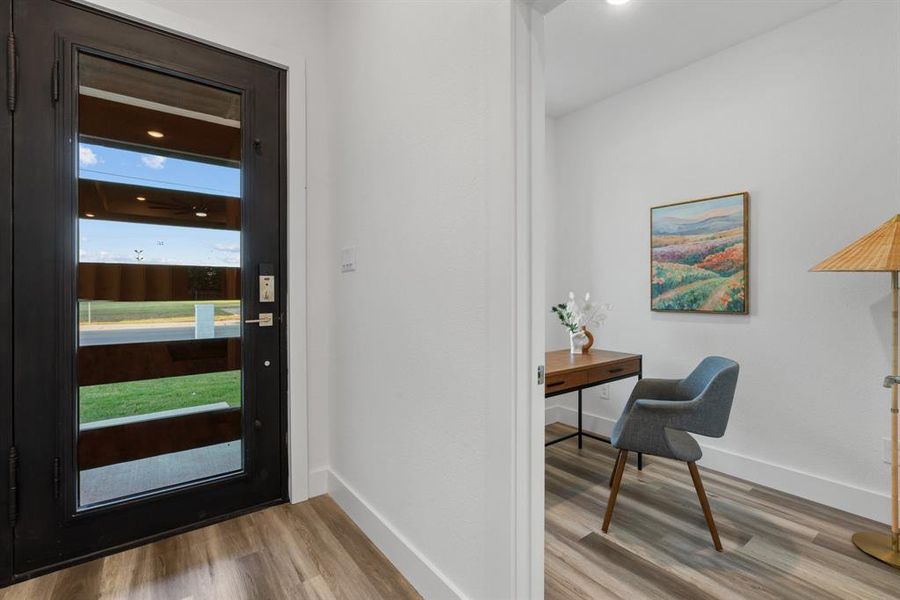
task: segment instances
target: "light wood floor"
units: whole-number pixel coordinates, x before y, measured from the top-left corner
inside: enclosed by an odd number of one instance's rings
[[[60,571],[0,590],[0,600],[62,600],[111,599],[146,600],[191,599],[195,600],[288,599],[397,599],[421,598],[396,569],[329,497],[321,496],[304,503],[274,507]]]
[[[587,439],[580,453],[573,439],[546,449],[546,597],[550,599],[784,599],[871,599],[900,598],[900,573],[858,552],[849,540],[853,531],[885,528],[868,520],[714,472],[701,471],[725,551],[715,553],[685,464],[646,456],[644,472],[638,472],[632,459],[627,467],[609,534],[599,532],[615,453],[607,444]],[[301,504],[275,507],[77,566],[0,590],[0,600],[166,599],[389,599],[420,598],[412,587],[328,496],[322,496]],[[572,430],[555,424],[547,429],[549,438]]]
[[[550,599],[731,599],[875,599],[900,598],[900,572],[860,553],[849,540],[853,531],[873,529],[887,531],[887,526],[721,474],[700,469],[725,552],[715,553],[686,464],[647,456],[640,474],[631,458],[625,472],[608,535],[600,531],[609,491],[608,478],[615,458],[614,449],[604,443],[587,439],[579,453],[575,439],[549,447],[546,454],[546,493],[545,596]],[[548,440],[573,429],[557,423],[547,428]]]

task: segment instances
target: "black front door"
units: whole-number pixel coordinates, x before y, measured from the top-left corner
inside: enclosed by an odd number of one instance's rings
[[[11,534],[12,576],[23,577],[72,561],[286,498],[284,354],[284,72],[280,69],[66,2],[51,0],[12,0],[12,22],[16,53],[12,125],[12,237],[3,235],[3,251],[12,250],[11,307],[0,297],[0,333],[11,315],[11,355],[11,398],[9,527]],[[9,206],[2,205],[0,234],[7,234]],[[7,130],[6,121],[0,121],[0,143]],[[6,165],[0,163],[0,186]]]

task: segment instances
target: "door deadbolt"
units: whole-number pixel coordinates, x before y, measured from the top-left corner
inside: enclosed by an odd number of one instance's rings
[[[274,288],[275,284],[275,277],[272,275],[261,275],[259,278],[259,302],[264,303],[275,302],[275,292]]]

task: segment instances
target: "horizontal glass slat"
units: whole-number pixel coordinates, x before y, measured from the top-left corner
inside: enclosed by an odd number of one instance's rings
[[[79,144],[79,179],[144,186],[149,189],[174,190],[234,198],[239,198],[241,190],[241,170],[233,165],[212,164],[195,160],[190,157],[181,157],[155,149],[118,146],[82,138]]]
[[[88,469],[175,452],[183,451],[238,440],[241,436],[241,408],[231,408],[219,410],[204,411],[157,419],[149,419],[104,427],[90,428],[81,431],[79,435],[78,460],[81,469]]]
[[[80,263],[78,267],[78,299],[83,300],[137,301],[184,301],[207,300],[232,300],[240,298],[240,272],[239,268],[178,266],[132,264]]]
[[[121,302],[82,300],[79,304],[79,342],[81,346],[234,337],[239,337],[241,332],[240,324],[241,306],[239,300],[209,301],[135,302]]]
[[[162,151],[169,150],[192,155],[199,160],[210,159],[237,163],[241,157],[241,130],[238,128],[193,118],[81,94],[79,98],[79,116],[80,132],[82,136],[115,142],[122,142],[148,148],[151,153],[155,147]],[[164,137],[158,138],[147,135],[148,130],[164,132]]]
[[[89,95],[107,94],[111,98],[122,98],[122,102],[140,105],[165,105],[173,109],[193,114],[202,119],[215,119],[239,127],[241,116],[241,99],[239,94],[211,86],[199,85],[192,81],[177,78],[159,72],[83,53],[79,59],[79,82],[81,93]]]
[[[78,381],[80,386],[84,386],[190,375],[239,369],[241,364],[241,338],[97,345],[80,347],[78,351]]]
[[[112,221],[171,226],[185,226],[197,228],[240,230],[241,207],[239,199],[177,190],[168,190],[144,186],[83,179],[79,181],[79,213],[82,218],[93,218],[95,222]],[[197,213],[206,215],[198,218]]]
[[[240,265],[240,232],[227,230],[145,224],[98,220],[93,218],[82,218],[79,222],[79,262],[87,263],[151,264],[214,267],[236,267]]]

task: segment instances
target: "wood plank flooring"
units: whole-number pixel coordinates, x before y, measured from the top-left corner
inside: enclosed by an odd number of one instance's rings
[[[900,599],[900,573],[860,553],[849,540],[854,531],[886,528],[865,519],[711,471],[701,471],[725,551],[715,553],[686,465],[648,456],[641,474],[630,459],[608,535],[599,532],[609,490],[608,479],[616,455],[609,445],[588,439],[580,452],[574,439],[546,449],[546,598],[551,599],[703,600],[720,599]],[[119,600],[368,599],[420,598],[414,589],[329,497],[321,496],[304,503],[271,508],[40,577],[0,591],[0,600]],[[572,429],[559,424],[547,427],[548,439],[567,433]]]
[[[195,600],[291,599],[304,600],[421,598],[389,561],[327,495],[298,504],[277,506],[63,570],[0,590],[0,600],[111,600],[115,599],[144,600],[190,599]]]
[[[900,572],[859,552],[849,539],[853,531],[872,530],[888,531],[887,527],[863,518],[718,473],[700,469],[724,548],[724,553],[715,552],[686,464],[653,457],[645,457],[643,472],[638,472],[633,459],[628,462],[608,535],[600,530],[609,490],[608,481],[616,453],[608,444],[586,439],[580,452],[574,439],[546,448],[546,489],[545,596],[549,599],[772,599],[877,599],[900,598]],[[546,428],[548,440],[572,432],[572,428],[557,423]]]

